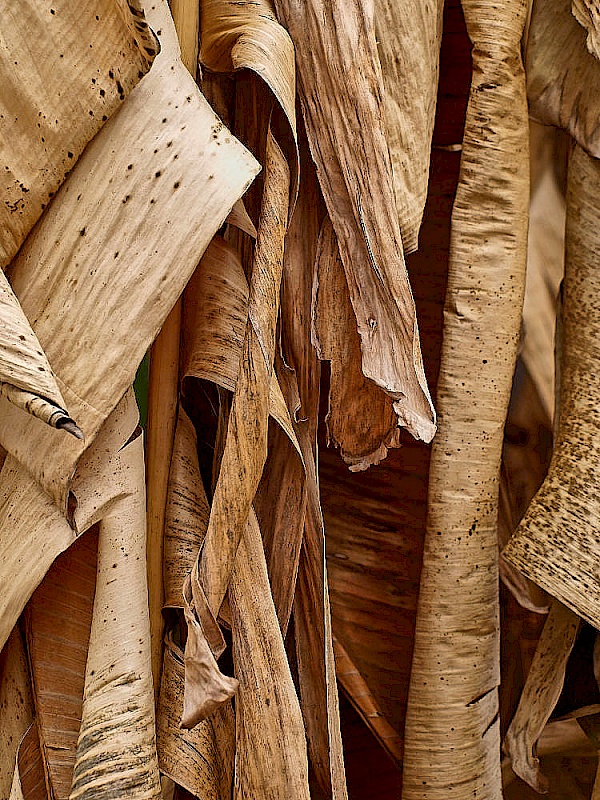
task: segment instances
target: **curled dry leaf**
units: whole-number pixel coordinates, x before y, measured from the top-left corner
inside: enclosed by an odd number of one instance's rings
[[[518,529],[503,552],[504,557],[531,579],[596,627],[600,627],[600,585],[597,566],[599,545],[596,533],[600,516],[597,488],[600,480],[597,452],[600,399],[597,382],[589,378],[597,373],[600,362],[600,349],[597,332],[600,317],[598,263],[600,255],[600,236],[596,219],[600,209],[600,163],[577,145],[569,160],[566,241],[559,416],[552,461],[546,478]]]
[[[162,31],[162,49],[148,77],[138,85],[118,114],[107,123],[86,150],[46,214],[13,263],[12,276],[16,294],[52,364],[68,406],[90,444],[101,425],[131,383],[140,362],[217,229],[258,172],[258,164],[213,113],[180,60],[176,36],[167,8],[158,1],[152,12],[152,24]],[[62,509],[66,509],[69,480],[85,445],[58,441],[57,433],[40,431],[40,425],[0,398],[0,439],[4,447],[23,463]]]
[[[148,799],[161,797],[155,738],[154,697],[150,657],[150,639],[145,558],[146,524],[143,440],[139,435],[115,455],[126,493],[116,500],[100,520],[99,528],[96,588],[86,668],[81,727],[78,741],[70,799],[127,797]]]
[[[280,627],[271,594],[261,534],[255,514],[251,511],[240,542],[229,589],[232,618],[233,654],[239,686],[235,701],[236,719],[236,763],[233,800],[258,797],[268,800],[310,800],[306,743],[302,717],[287,659]]]
[[[329,219],[325,219],[321,231],[315,265],[315,273],[312,338],[320,358],[331,362],[329,405],[326,419],[329,443],[333,442],[340,450],[340,454],[352,471],[363,470],[378,463],[386,457],[389,448],[400,446],[400,433],[392,400],[380,387],[364,376],[361,367],[360,339],[356,330],[356,320],[348,295],[348,290],[334,230]]]
[[[539,760],[535,754],[536,745],[557,702],[563,687],[567,661],[574,645],[576,636],[580,626],[580,620],[574,613],[555,600],[552,606],[542,632],[518,707],[504,740],[503,747],[510,759],[513,771],[536,791],[541,793],[548,792],[548,782],[541,772]]]
[[[138,0],[86,0],[74,6],[65,0],[43,3],[27,0],[16,5],[4,0],[0,5],[3,45],[0,56],[0,81],[3,87],[0,103],[2,180],[0,184],[0,268],[9,263],[87,144],[149,69],[157,52],[157,43],[145,20]]]
[[[534,3],[529,30],[526,57],[527,90],[530,113],[535,120],[544,124],[564,128],[583,148],[596,157],[600,156],[600,131],[597,87],[600,80],[600,62],[587,51],[585,31],[572,16],[570,0],[546,0]]]
[[[322,192],[336,233],[361,342],[363,373],[384,389],[392,398],[398,419],[416,438],[430,441],[435,431],[435,416],[424,375],[413,300],[404,263],[401,236],[395,205],[391,163],[386,140],[381,97],[381,72],[377,52],[372,6],[359,3],[286,0],[277,0],[275,4],[280,19],[289,31],[296,49],[300,94],[312,156],[317,166]],[[336,97],[336,103],[322,103],[323,96]],[[365,418],[369,418],[369,409],[364,409]]]
[[[395,200],[405,253],[411,253],[418,249],[418,235],[427,196],[430,154],[437,98],[440,47],[441,43],[443,2],[422,3],[414,0],[375,0],[375,27],[378,53],[381,63],[385,128],[391,158]]]
[[[489,800],[501,798],[498,709],[499,658],[497,506],[501,447],[520,327],[525,277],[529,183],[527,106],[520,43],[527,12],[526,1],[512,0],[500,7],[476,0],[462,0],[465,19],[473,47],[473,78],[466,118],[460,177],[452,217],[449,272],[438,395],[440,423],[431,458],[427,524],[406,724],[403,782],[403,799],[449,800],[475,795]]]

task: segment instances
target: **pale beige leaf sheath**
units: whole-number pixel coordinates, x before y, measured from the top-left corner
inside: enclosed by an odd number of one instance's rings
[[[564,128],[583,148],[596,157],[600,157],[600,134],[599,101],[597,89],[600,78],[600,62],[586,49],[586,33],[571,14],[571,0],[545,0],[534,3],[527,41],[526,60],[527,92],[531,117],[539,122]]]
[[[143,439],[139,436],[119,451],[118,462],[126,494],[117,500],[99,522],[97,578],[86,670],[82,716],[70,800],[81,798],[161,798],[155,737],[154,696],[151,668],[146,568],[146,520]]]
[[[33,701],[26,654],[19,629],[15,627],[0,654],[0,798],[7,798],[10,792],[19,744],[33,720]]]
[[[443,2],[422,3],[418,0],[375,0],[375,29],[383,79],[383,102],[386,137],[392,164],[394,192],[404,251],[409,254],[418,249],[418,236],[427,195],[430,155],[438,89],[439,55],[441,42]]]
[[[504,550],[504,557],[547,591],[596,627],[600,627],[600,574],[598,570],[600,510],[598,506],[598,487],[600,480],[597,451],[600,401],[599,384],[595,379],[600,361],[600,349],[597,330],[600,319],[598,261],[600,257],[600,237],[597,220],[600,209],[600,163],[576,146],[570,158],[568,175],[565,280],[563,290],[563,326],[559,413],[558,426],[552,460],[548,474],[517,531]]]
[[[17,4],[2,0],[0,7],[2,30],[0,54],[0,164],[0,268],[8,264],[88,143],[148,70],[158,49],[156,39],[148,27],[138,0],[84,0],[75,6],[67,0],[44,2],[25,0]]]
[[[423,370],[414,304],[404,262],[400,228],[395,206],[391,162],[386,140],[381,95],[382,78],[376,43],[372,3],[313,0],[276,0],[278,16],[290,33],[296,49],[300,94],[312,157],[317,165],[322,192],[336,233],[361,343],[363,373],[392,397],[399,424],[406,427],[418,439],[431,440],[435,431],[435,417]],[[335,102],[322,103],[323,96],[335,98]]]
[[[499,654],[497,516],[498,484],[503,432],[514,367],[524,291],[529,183],[527,107],[520,44],[527,9],[525,1],[512,0],[499,6],[477,0],[464,0],[463,8],[473,48],[473,77],[466,119],[459,184],[453,210],[448,285],[444,316],[444,334],[438,390],[439,430],[433,446],[429,484],[428,515],[406,725],[403,788],[403,800],[468,800],[499,800],[501,796],[498,708]]]
[[[581,620],[571,611],[555,600],[544,626],[518,707],[505,737],[503,746],[510,759],[513,771],[539,793],[548,792],[548,782],[541,772],[538,759],[535,754],[536,745],[563,689],[567,660],[572,650]]]
[[[208,243],[260,168],[254,159],[226,129],[207,104],[179,57],[176,36],[166,6],[156,3],[151,22],[161,32],[162,49],[151,71],[88,147],[36,229],[22,247],[11,268],[14,289],[47,355],[73,418],[77,420],[89,445],[102,423],[133,380],[138,365],[194,269]],[[68,484],[84,444],[66,444],[57,432],[39,430],[42,426],[0,398],[0,442],[22,462],[64,510]]]
[[[134,395],[128,393],[107,420],[95,441],[79,464],[70,489],[77,502],[73,529],[50,498],[13,457],[8,456],[0,473],[0,584],[4,588],[0,595],[0,644],[4,644],[25,605],[56,557],[71,545],[77,534],[85,531],[95,523],[114,499],[124,493],[120,473],[115,455],[130,437],[138,422],[138,413]]]

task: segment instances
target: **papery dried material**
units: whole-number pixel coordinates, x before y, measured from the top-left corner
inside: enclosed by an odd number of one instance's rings
[[[444,320],[444,335],[437,400],[441,420],[431,457],[427,523],[406,723],[403,780],[403,800],[446,800],[471,797],[501,799],[498,710],[499,656],[497,507],[501,449],[519,336],[525,277],[529,192],[528,121],[520,43],[527,14],[527,2],[515,0],[497,7],[477,0],[462,0],[465,19],[473,47],[473,76],[466,118],[459,183],[453,209],[448,283]]]
[[[257,162],[227,130],[211,110],[179,58],[176,36],[166,6],[159,2],[148,12],[161,36],[162,49],[150,73],[88,147],[40,223],[20,251],[11,268],[14,290],[49,358],[70,411],[89,443],[134,378],[136,369],[212,237],[259,170]],[[68,485],[84,446],[65,442],[56,432],[40,430],[42,425],[0,399],[0,439],[4,447],[21,461],[62,509],[66,509]]]
[[[75,6],[65,0],[42,3],[26,0],[16,5],[6,0],[0,4],[2,23],[2,46],[0,50],[0,82],[3,88],[0,100],[0,161],[2,165],[0,187],[0,268],[8,264],[86,146],[149,69],[158,50],[156,39],[148,27],[138,0],[85,0]]]

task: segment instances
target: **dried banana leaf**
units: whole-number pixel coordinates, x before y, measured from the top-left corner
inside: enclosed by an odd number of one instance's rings
[[[165,5],[157,3],[151,12],[152,25],[161,30],[162,50],[149,74],[132,93],[118,115],[109,121],[89,146],[48,211],[13,263],[12,275],[15,292],[49,358],[71,412],[90,444],[105,418],[133,380],[137,366],[186,283],[208,243],[259,169],[257,163],[224,127],[207,104],[179,58],[176,36]],[[0,398],[0,439],[4,447],[22,462],[63,510],[66,506],[68,483],[84,446],[59,442],[57,433],[40,431],[37,421],[29,421]]]
[[[22,739],[32,722],[34,712],[30,678],[26,654],[19,630],[15,627],[0,654],[0,798],[9,798],[19,745]]]
[[[33,414],[54,427],[64,427],[69,423],[74,424],[68,415],[61,393],[46,357],[4,273],[0,271],[0,393],[25,410]]]
[[[385,136],[382,102],[382,78],[376,47],[373,8],[359,3],[286,0],[278,0],[275,4],[280,19],[289,31],[296,49],[300,94],[312,156],[317,166],[324,198],[336,233],[361,343],[363,373],[392,396],[399,424],[404,425],[417,438],[429,441],[435,432],[435,416],[424,376],[413,300],[404,263],[401,236],[395,205],[391,162]],[[322,103],[323,96],[336,97],[336,103]],[[365,418],[369,418],[370,409],[364,409]]]
[[[584,27],[587,32],[587,38],[586,42],[587,48],[591,54],[600,60],[600,14],[597,5],[591,0],[572,0],[572,13],[576,20]]]
[[[303,720],[289,667],[279,624],[271,595],[260,529],[252,510],[240,542],[229,589],[232,618],[233,652],[236,675],[240,681],[235,701],[236,719],[236,763],[233,799],[260,797],[269,800],[309,800],[308,764]]]
[[[563,128],[586,150],[595,157],[600,156],[600,130],[597,88],[600,77],[600,62],[586,49],[586,33],[571,14],[571,0],[535,0],[529,29],[526,56],[527,91],[531,116],[538,122]]]
[[[72,491],[77,503],[73,529],[45,492],[13,457],[8,456],[0,473],[0,584],[3,588],[0,598],[0,644],[4,644],[32,593],[40,583],[55,558],[72,544],[77,534],[85,531],[99,519],[115,498],[124,493],[114,456],[130,437],[138,422],[138,414],[133,393],[127,393],[121,402],[105,423],[93,446],[89,448],[78,467],[72,483]]]
[[[9,263],[88,143],[148,70],[157,52],[157,43],[145,20],[139,0],[86,0],[74,6],[66,0],[56,0],[51,4],[25,0],[17,5],[4,0],[0,5],[2,28],[0,55],[0,82],[3,88],[0,103],[0,158],[3,166],[0,187],[0,268]]]
[[[348,290],[334,230],[329,219],[325,219],[321,230],[315,268],[313,323],[313,339],[320,358],[331,362],[329,405],[326,419],[329,444],[334,443],[340,450],[340,454],[352,471],[363,470],[382,461],[390,448],[400,446],[400,434],[392,399],[373,382],[364,376],[361,367],[361,354],[360,339],[356,329],[356,320],[348,295]]]
[[[406,725],[403,783],[403,799],[502,798],[500,769],[498,708],[499,658],[497,507],[502,439],[515,362],[525,281],[529,180],[527,107],[520,44],[527,13],[527,3],[517,0],[493,8],[477,0],[463,0],[462,6],[473,47],[473,76],[465,125],[460,178],[453,210],[449,272],[438,395],[440,423],[431,458],[427,524]]]
[[[414,0],[375,0],[375,28],[383,81],[383,102],[386,136],[391,158],[396,208],[398,213],[404,251],[408,255],[418,249],[418,236],[427,196],[430,154],[436,107],[442,25],[443,2],[422,3]]]
[[[76,540],[67,551],[59,556],[30,600],[25,611],[28,653],[34,690],[36,720],[45,774],[50,795],[57,800],[67,800],[70,794],[77,741],[80,728],[85,672],[96,580],[97,532],[92,530]]]
[[[600,209],[600,163],[577,145],[569,159],[562,347],[559,416],[552,461],[546,478],[518,529],[504,550],[504,557],[528,577],[596,627],[600,626],[600,586],[597,567],[599,510],[597,489],[599,484],[597,449],[599,420],[598,383],[589,377],[595,375],[600,359],[597,327],[600,316],[597,263],[600,252],[600,237],[597,220]]]
[[[557,702],[563,687],[567,660],[572,650],[580,625],[580,620],[574,613],[555,600],[545,623],[518,707],[504,740],[503,747],[510,759],[513,771],[539,793],[547,793],[549,785],[540,768],[539,760],[535,753],[537,743]]]
[[[114,798],[115,794],[129,798],[161,798],[155,738],[154,695],[151,668],[145,549],[146,545],[146,522],[143,439],[140,435],[119,451],[115,459],[125,494],[116,500],[100,520],[96,588],[86,669],[81,726],[78,741],[70,799],[85,798]]]
[[[183,652],[167,638],[164,654],[160,698],[157,716],[157,746],[160,770],[171,778],[174,782],[202,800],[230,800],[233,777],[235,746],[235,723],[231,704],[224,704],[208,719],[201,722],[191,730],[181,729],[180,724],[183,709],[184,671]]]

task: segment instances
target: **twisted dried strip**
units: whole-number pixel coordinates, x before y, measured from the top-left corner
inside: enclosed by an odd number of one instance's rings
[[[460,179],[453,211],[449,273],[438,397],[441,424],[432,450],[427,525],[406,726],[403,800],[455,800],[476,797],[488,800],[501,798],[498,710],[499,656],[497,514],[499,469],[504,425],[512,381],[521,316],[525,276],[529,169],[527,109],[520,44],[527,8],[525,0],[513,0],[498,6],[486,0],[464,0],[463,7],[469,35],[473,43],[473,77],[466,119]]]

